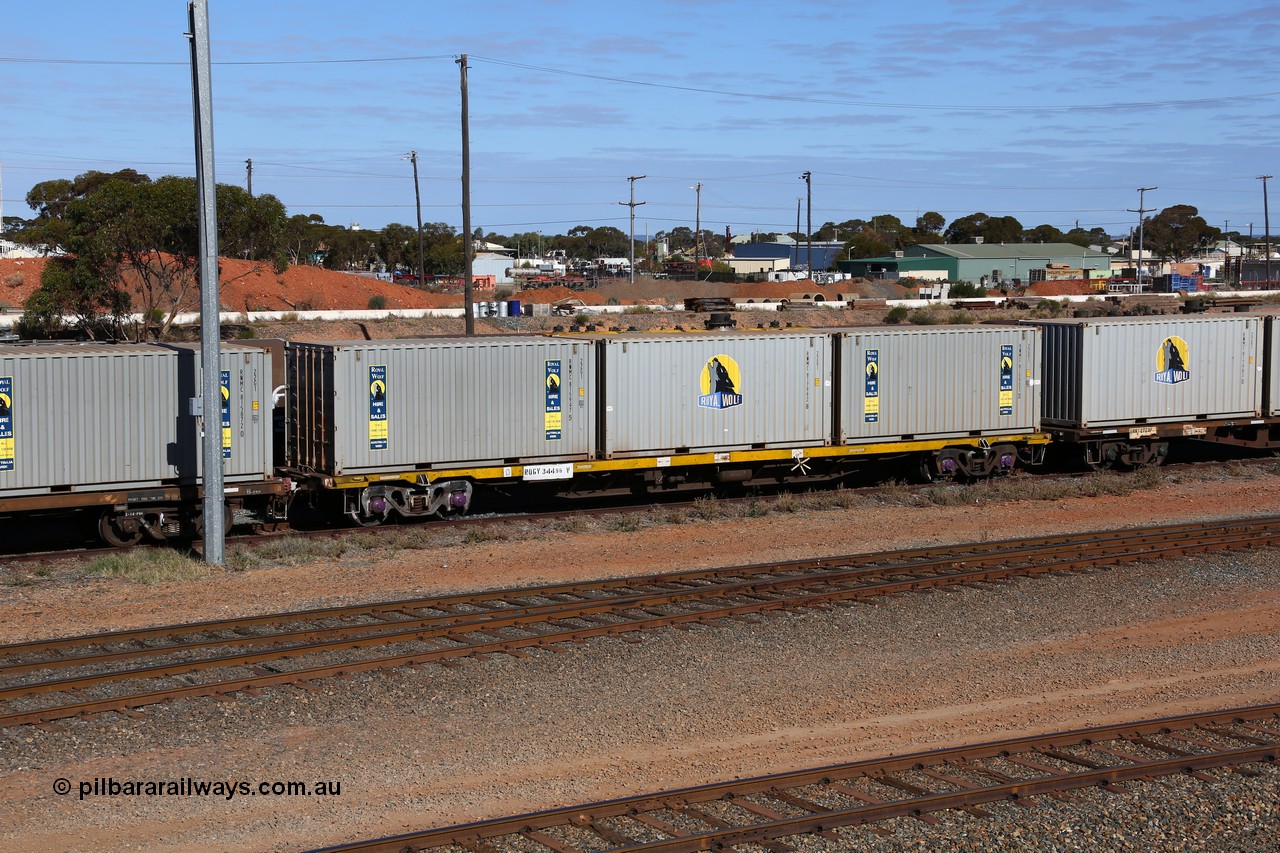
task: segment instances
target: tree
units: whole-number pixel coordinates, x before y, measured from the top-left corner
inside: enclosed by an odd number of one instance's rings
[[[1031,229],[1026,232],[1025,237],[1026,241],[1032,243],[1057,243],[1066,242],[1064,234],[1057,227],[1047,224],[1042,224]]]
[[[911,235],[916,243],[943,243],[943,231],[946,220],[940,213],[930,211],[918,216]]]
[[[1146,219],[1144,226],[1144,249],[1149,250],[1156,256],[1170,259],[1177,263],[1195,254],[1203,244],[1219,240],[1222,230],[1209,225],[1199,214],[1196,207],[1189,205],[1175,205],[1161,210],[1156,216]]]
[[[1106,230],[1100,227],[1095,227],[1087,231],[1077,226],[1063,235],[1063,241],[1084,247],[1095,246],[1104,247],[1111,243],[1111,239]]]
[[[24,320],[35,326],[51,324],[54,319],[68,313],[85,334],[93,335],[107,316],[107,326],[118,334],[129,310],[139,313],[133,332],[138,339],[166,337],[178,312],[192,308],[198,300],[199,218],[197,189],[194,179],[169,176],[153,181],[129,169],[114,176],[88,172],[74,180],[49,182],[35,187],[28,198],[46,235],[58,234],[68,257],[45,267],[40,289],[27,300]],[[283,205],[268,195],[256,200],[241,192],[225,192],[219,187],[219,200],[227,200],[219,209],[218,237],[221,243],[245,247],[254,255],[274,259],[281,251],[285,226]]]
[[[392,223],[382,228],[378,236],[379,255],[389,269],[410,268],[417,269],[417,236],[414,227],[397,223]]]
[[[947,228],[944,235],[947,243],[974,243],[976,238],[981,237],[985,243],[992,244],[1007,243],[1020,243],[1024,241],[1024,230],[1020,222],[1012,216],[998,217],[990,217],[981,211],[955,220]]]

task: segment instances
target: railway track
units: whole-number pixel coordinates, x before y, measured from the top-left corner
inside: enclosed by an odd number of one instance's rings
[[[1052,572],[1084,571],[1105,565],[1280,543],[1280,516],[948,546],[717,569],[690,570],[647,576],[375,603],[149,628],[0,646],[0,728],[112,711],[131,713],[135,708],[180,698],[218,695],[288,684],[308,689],[311,682],[338,675],[429,663],[454,664],[463,658],[502,654],[521,656],[535,650],[562,651],[565,644],[603,636],[631,638],[639,632],[750,617],[798,608],[883,599],[893,595],[954,585],[983,585]]]
[[[481,853],[510,850],[576,853],[583,851],[690,851],[735,849],[734,845],[751,844],[779,852],[794,849],[784,839],[816,834],[840,846],[850,842],[850,827],[882,832],[876,823],[907,815],[931,823],[935,812],[958,810],[980,818],[990,815],[982,806],[1005,801],[1032,808],[1037,797],[1069,798],[1069,790],[1100,786],[1114,792],[1126,791],[1125,782],[1184,773],[1211,782],[1207,771],[1229,767],[1248,774],[1247,765],[1280,760],[1280,705],[1267,705],[1056,733],[831,766],[682,789],[407,834],[332,847],[325,851],[380,851],[463,850]]]

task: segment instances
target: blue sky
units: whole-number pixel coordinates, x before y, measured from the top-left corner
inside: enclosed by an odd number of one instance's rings
[[[1191,203],[1216,227],[1263,234],[1262,175],[1280,172],[1280,5],[1258,2],[925,0],[921,2],[607,2],[269,2],[210,0],[217,180],[242,185],[252,157],[254,192],[275,194],[292,213],[320,213],[328,223],[376,228],[415,221],[410,149],[418,151],[425,220],[460,226],[459,54],[468,53],[473,225],[494,232],[563,233],[575,225],[627,228],[628,175],[647,175],[636,186],[636,235],[694,225],[700,181],[702,227],[736,233],[794,230],[804,171],[812,171],[813,225],[893,212],[909,225],[924,211],[939,211],[948,221],[978,211],[1035,225],[1101,227],[1120,235],[1136,222],[1139,185],[1160,187],[1145,196],[1148,209]],[[4,215],[30,216],[25,193],[39,181],[131,167],[154,176],[195,174],[185,1],[9,3],[0,40],[0,156]]]

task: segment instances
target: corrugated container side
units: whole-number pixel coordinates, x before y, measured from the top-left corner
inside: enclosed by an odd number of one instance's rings
[[[177,353],[147,346],[66,345],[0,348],[0,400],[10,411],[0,417],[8,426],[0,426],[0,489],[7,494],[30,494],[53,490],[82,490],[133,484],[155,485],[176,475],[176,421]]]
[[[832,352],[829,334],[711,334],[685,338],[665,335],[655,337],[625,336],[603,338],[599,342],[605,393],[601,450],[605,457],[760,448],[784,445],[829,445],[832,434]]]
[[[588,342],[538,337],[501,336],[490,338],[295,344],[289,344],[290,402],[287,427],[290,465],[308,470],[336,474],[496,464],[515,464],[590,458],[594,428],[594,354]]]
[[[220,348],[220,372],[224,391],[220,408],[206,411],[206,426],[220,434],[223,447],[223,478],[229,482],[241,482],[264,478],[273,474],[273,376],[272,353],[259,347],[223,342]],[[203,471],[202,441],[198,420],[190,414],[189,399],[202,395],[202,356],[198,345],[163,345],[177,352],[179,357],[178,385],[175,394],[181,440],[179,465],[184,481],[193,482]]]
[[[872,328],[840,331],[840,438],[843,444],[887,440],[1009,435],[1033,432],[1039,428],[1040,384],[1040,353],[1038,329],[1010,326],[966,326],[920,329]]]
[[[199,358],[188,349],[159,345],[49,344],[0,348],[0,492],[11,495],[64,491],[89,491],[197,482],[202,467],[201,438],[196,419],[190,415],[188,399],[199,394]],[[270,371],[264,352],[231,348],[223,354],[223,367],[228,373],[227,431],[215,404],[213,428],[229,447],[224,470],[229,481],[259,479],[271,473],[270,393],[262,391]]]
[[[1280,317],[1272,314],[1266,318],[1265,328],[1264,359],[1266,378],[1267,397],[1264,406],[1264,414],[1269,417],[1280,416]]]
[[[1027,321],[1045,330],[1045,423],[1080,428],[1258,416],[1262,409],[1263,393],[1262,349],[1263,335],[1259,316],[1219,315],[1204,317],[1103,318]]]

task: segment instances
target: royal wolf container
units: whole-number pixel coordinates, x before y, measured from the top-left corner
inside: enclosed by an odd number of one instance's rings
[[[1267,389],[1267,395],[1264,401],[1264,414],[1269,417],[1280,416],[1280,316],[1272,315],[1267,317],[1265,322],[1264,363],[1264,372]]]
[[[1261,412],[1263,388],[1262,355],[1263,336],[1262,317],[1228,314],[1197,317],[1100,318],[1024,321],[1042,329],[1044,361],[1043,420],[1046,425],[1080,428],[1097,428],[1130,424],[1255,417]]]
[[[75,492],[196,483],[202,470],[202,438],[198,419],[191,412],[190,398],[198,397],[201,383],[198,348],[152,344],[69,344],[0,345],[0,493],[9,496],[55,492]],[[210,425],[223,444],[225,480],[233,482],[261,479],[271,475],[271,357],[261,349],[225,345],[221,355],[223,400],[212,407]]]
[[[594,354],[589,342],[531,335],[289,344],[286,349],[289,405],[286,415],[287,463],[298,470],[337,475],[470,466],[567,461],[590,458],[594,429]]]
[[[1039,427],[1041,361],[1038,329],[1010,324],[912,328],[871,327],[835,331],[840,367],[839,442],[849,444],[883,441],[1020,434],[1035,432]]]
[[[830,444],[832,433],[832,362],[830,336],[819,333],[743,333],[676,334],[621,334],[598,338],[603,383],[601,451],[605,458],[643,455]]]

